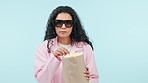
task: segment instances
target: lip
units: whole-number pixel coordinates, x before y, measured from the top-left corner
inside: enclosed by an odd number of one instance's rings
[[[59,31],[59,33],[66,33],[68,31]]]
[[[61,32],[68,32],[66,31],[58,31]]]

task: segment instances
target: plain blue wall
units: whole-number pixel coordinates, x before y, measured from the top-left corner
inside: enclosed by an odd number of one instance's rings
[[[84,26],[90,38],[94,45],[95,49],[95,58],[97,65],[100,77],[100,83],[148,83],[148,1],[146,0],[86,0],[28,0],[0,0],[0,83],[37,83],[33,76],[34,70],[33,64],[33,60],[35,49],[38,44],[43,41],[44,34],[47,21],[49,15],[53,9],[60,5],[68,5],[72,7],[76,10],[79,15]]]

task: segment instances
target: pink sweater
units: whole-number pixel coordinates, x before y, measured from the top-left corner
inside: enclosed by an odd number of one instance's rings
[[[47,40],[43,42],[37,47],[34,59],[34,63],[35,73],[34,75],[38,82],[39,83],[64,83],[64,81],[63,70],[61,61],[56,58],[52,53],[48,53],[47,44]],[[79,51],[80,53],[80,51],[84,53],[84,56],[85,66],[89,67],[90,77],[89,83],[99,83],[98,78],[99,80],[99,76],[97,70],[96,64],[94,58],[94,54],[93,50],[92,50],[90,45],[82,43],[81,41],[78,45],[74,44],[73,46],[72,44],[71,52],[75,52]],[[57,38],[53,38],[55,39],[52,39],[49,45],[51,51],[53,51],[57,49],[58,47],[59,49],[58,41],[57,43]]]

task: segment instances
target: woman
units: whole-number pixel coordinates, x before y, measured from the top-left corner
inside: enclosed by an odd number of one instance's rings
[[[59,6],[52,12],[49,18],[47,25],[46,33],[44,38],[44,42],[43,42],[37,47],[35,56],[34,60],[35,70],[35,77],[39,83],[64,83],[63,71],[61,59],[62,57],[71,52],[83,52],[84,54],[84,58],[86,69],[85,71],[84,69],[84,75],[87,81],[88,79],[89,81],[89,83],[98,83],[98,74],[94,58],[93,46],[85,32],[85,31],[82,26],[77,14],[75,11],[75,10],[68,6]]]

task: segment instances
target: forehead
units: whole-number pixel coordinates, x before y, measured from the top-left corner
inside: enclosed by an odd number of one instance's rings
[[[59,13],[56,18],[56,20],[72,20],[72,16],[68,13]]]

